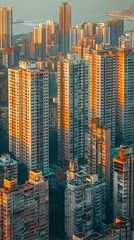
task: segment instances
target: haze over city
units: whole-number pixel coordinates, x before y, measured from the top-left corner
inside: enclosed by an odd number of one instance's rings
[[[71,4],[72,10],[72,23],[77,23],[84,20],[86,21],[94,18],[94,20],[102,20],[97,18],[100,16],[104,16],[105,12],[115,10],[120,10],[126,7],[129,7],[133,2],[133,0],[114,0],[110,1],[106,0],[69,0],[71,1],[67,1]],[[58,20],[58,7],[61,3],[63,1],[59,0],[27,0],[22,0],[24,1],[18,0],[1,0],[1,5],[10,5],[14,7],[14,14],[15,18],[28,19],[51,19]]]
[[[119,0],[72,0],[68,1],[50,0],[2,0],[0,8],[0,240],[118,240],[134,240],[134,23],[133,18],[126,20],[126,16],[133,16],[134,7],[131,7],[133,1]],[[114,18],[107,17],[109,11]]]

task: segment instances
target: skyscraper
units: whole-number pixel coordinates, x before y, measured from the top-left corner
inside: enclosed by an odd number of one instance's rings
[[[9,109],[9,149],[14,155],[16,159],[22,161],[29,169],[33,169],[37,167],[42,170],[45,175],[49,172],[49,102],[48,79],[48,70],[41,70],[37,68],[36,62],[28,61],[20,61],[19,67],[11,68],[10,67],[8,77]]]
[[[128,217],[133,225],[134,225],[134,190],[133,192],[134,184],[134,156],[132,153],[132,148],[128,146],[121,146],[117,156],[113,158],[114,170],[114,194],[113,198],[114,202],[113,207],[114,205],[114,217],[123,216],[124,216]]]
[[[116,100],[115,96],[116,86],[115,87],[116,79],[116,54],[113,52],[109,50],[96,51],[94,50],[90,56],[90,81],[89,86],[90,84],[89,91],[89,120],[91,124],[91,119],[94,118],[98,117],[102,119],[105,126],[106,126],[111,129],[111,146],[114,147],[115,145],[115,100]]]
[[[70,42],[69,44],[70,36],[71,20],[71,8],[68,4],[67,2],[63,2],[59,9],[59,50],[65,54],[68,52],[69,52],[70,48]]]
[[[112,19],[111,21],[107,21],[107,27],[111,28],[110,29],[110,44],[111,46],[115,46],[118,47],[119,45],[119,38],[122,34],[123,36],[124,30],[124,20],[116,19]]]
[[[59,51],[59,29],[58,24],[54,21],[49,20],[47,21],[46,22],[46,54],[49,54],[49,50],[50,46],[57,46],[57,47]]]
[[[132,49],[122,48],[118,48],[116,52],[117,56],[117,80],[116,87],[117,85],[116,97],[117,101],[116,106],[116,123],[117,143],[120,144],[129,144],[134,143],[134,128],[133,124],[134,118],[134,53]]]
[[[29,180],[23,185],[18,186],[17,179],[12,177],[4,179],[4,187],[0,188],[0,240],[12,239],[16,239],[28,240],[32,239],[49,240],[49,222],[48,209],[49,205],[48,198],[48,181],[43,178],[41,170],[37,170],[30,171],[29,176]]]
[[[38,27],[34,27],[33,30],[33,42],[30,43],[30,57],[35,58],[41,57],[41,58],[45,56],[46,52],[46,27],[45,23],[40,23]]]
[[[58,97],[57,101],[58,115],[58,159],[60,164],[67,163],[71,161],[76,160],[79,164],[83,164],[87,162],[88,142],[87,144],[88,136],[88,96],[89,74],[89,64],[86,60],[81,60],[78,53],[71,53],[67,55],[67,59],[62,59],[58,61],[58,68],[57,72],[58,80]]]
[[[12,46],[12,7],[8,6],[9,7],[1,7],[0,5],[0,49],[4,49],[3,48]]]

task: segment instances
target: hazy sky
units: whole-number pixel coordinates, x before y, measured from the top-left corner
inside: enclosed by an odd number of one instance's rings
[[[0,4],[3,5],[10,5],[14,7],[14,18],[27,20],[36,19],[34,20],[42,19],[47,20],[45,19],[50,19],[57,20],[58,18],[58,9],[59,5],[63,2],[60,0],[0,0]],[[91,16],[102,16],[105,12],[113,10],[124,9],[122,8],[128,7],[134,3],[134,1],[132,0],[72,0],[68,1],[72,7],[72,22],[75,23],[79,20],[80,21],[93,20]]]

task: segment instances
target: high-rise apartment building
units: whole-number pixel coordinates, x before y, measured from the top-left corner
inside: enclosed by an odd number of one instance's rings
[[[1,52],[1,61],[2,65],[6,67],[6,68],[14,66],[15,58],[15,47],[13,46],[11,47],[3,48]]]
[[[57,47],[57,50],[59,50],[59,28],[58,24],[55,21],[49,20],[47,21],[46,22],[46,54],[50,55],[49,54],[49,50],[50,46]],[[55,56],[54,54],[51,56]]]
[[[7,47],[13,46],[12,45],[12,7],[8,6],[9,7],[4,7],[0,6],[0,49]]]
[[[25,240],[36,239],[49,240],[49,226],[48,205],[49,207],[48,198],[48,180],[44,179],[40,170],[34,170],[29,172],[29,178],[28,182],[23,185],[18,186],[17,179],[12,177],[4,179],[4,187],[0,189],[0,239],[5,240],[20,239]]]
[[[41,58],[45,56],[46,52],[46,27],[45,23],[40,23],[38,27],[34,27],[33,30],[33,42],[30,43],[30,57],[34,58],[32,59],[37,59],[38,57],[42,57]]]
[[[33,30],[33,42],[36,43],[40,44],[43,43],[45,44],[45,35],[46,27],[45,23],[43,24],[39,24],[39,26],[38,27],[34,27]]]
[[[37,167],[42,170],[44,174],[48,174],[49,170],[49,102],[48,79],[48,71],[38,69],[36,62],[28,61],[20,61],[19,66],[20,67],[10,68],[8,75],[8,80],[9,120],[9,149],[14,155],[16,159],[22,161],[26,165],[28,169],[33,169]]]
[[[70,42],[69,44],[70,36],[71,20],[71,8],[68,4],[67,2],[63,2],[59,9],[59,49],[61,53],[62,51],[65,55],[68,51],[69,53],[70,47]]]
[[[106,44],[110,44],[110,27],[107,27],[104,22],[100,21],[99,23],[100,24],[96,26],[96,33],[97,37],[101,40],[100,41]]]
[[[104,125],[111,129],[111,146],[114,147],[115,145],[115,103],[116,97],[115,99],[116,83],[116,57],[115,53],[109,50],[101,50],[96,51],[94,50],[90,56],[90,68],[89,99],[89,120],[91,124],[91,119],[94,118],[98,117],[102,119],[104,123]]]
[[[114,194],[113,198],[114,202],[114,217],[124,216],[128,217],[133,225],[134,225],[134,190],[133,192],[134,186],[134,156],[132,153],[132,148],[127,146],[121,146],[117,156],[113,158],[114,170]]]
[[[116,94],[116,125],[117,139],[117,143],[129,144],[134,143],[134,129],[133,125],[134,113],[134,53],[131,49],[127,49],[119,48],[116,50],[117,58],[117,80],[116,85],[117,89]]]
[[[9,154],[5,154],[1,156],[0,159],[0,187],[3,187],[4,179],[5,178],[11,177],[18,178],[18,165],[17,161],[16,161],[9,157],[11,156]]]
[[[88,138],[88,96],[89,74],[89,64],[86,60],[81,60],[78,53],[71,53],[67,55],[67,59],[60,59],[58,62],[57,79],[58,77],[58,96],[57,100],[58,116],[58,159],[60,164],[67,163],[76,160],[80,165],[87,162],[88,142],[87,144]]]
[[[100,225],[105,218],[106,198],[106,184],[104,180],[102,179],[98,179],[98,175],[88,175],[88,167],[86,166],[78,168],[77,163],[73,162],[75,163],[70,163],[70,168],[67,172],[67,185],[65,191],[65,231],[68,237],[71,237],[71,235],[82,232],[82,233],[86,234],[87,237],[91,236],[93,232],[93,228],[100,226]]]
[[[88,128],[88,160],[89,170],[90,174],[98,174],[99,178],[101,178],[105,179],[107,188],[107,195],[110,199],[110,193],[111,169],[112,168],[110,158],[110,148],[111,138],[110,140],[111,134],[110,129],[109,129],[105,126],[104,125],[101,119],[97,118],[95,118],[91,120],[91,123]]]
[[[111,21],[107,21],[107,25],[106,23],[107,27],[111,28],[110,29],[110,45],[114,47],[116,46],[117,48],[119,45],[119,38],[122,34],[123,36],[124,30],[124,20],[116,19],[112,19]]]
[[[76,27],[72,27],[71,29],[70,27],[70,53],[72,51],[72,47],[77,45],[77,28]]]

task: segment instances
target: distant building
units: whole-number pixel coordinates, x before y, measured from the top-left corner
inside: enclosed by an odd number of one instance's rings
[[[10,156],[9,154],[5,154],[1,156],[0,159],[0,187],[3,187],[4,179],[5,178],[13,177],[17,179],[18,179],[18,165],[17,161],[13,160]]]
[[[113,197],[114,203],[113,201],[114,211],[114,217],[124,216],[128,217],[133,225],[134,225],[134,190],[133,192],[134,184],[134,156],[132,153],[132,148],[127,146],[121,146],[117,156],[113,158],[114,170],[114,188]]]
[[[67,2],[63,2],[61,6],[59,8],[59,51],[64,53],[65,55],[68,51],[69,53],[70,47],[70,36],[71,20],[71,8],[68,4]]]
[[[7,47],[11,47],[12,45],[12,7],[8,6],[9,7],[4,7],[0,6],[0,49],[6,48]]]
[[[54,22],[56,21],[49,20],[47,21],[46,22],[46,55],[53,56],[57,56],[59,49],[59,28],[58,23]]]
[[[119,37],[124,34],[124,20],[114,19],[110,20],[112,21],[107,21],[107,22],[106,26],[110,28],[110,44],[112,47],[116,47],[114,46],[118,47],[119,45]]]
[[[15,58],[15,47],[11,46],[13,47],[9,47],[2,49],[1,54],[2,55],[1,58],[2,59],[1,64],[7,68],[10,67],[14,66]]]
[[[100,21],[98,26],[97,24],[96,27],[96,35],[101,41],[101,42],[105,43],[110,44],[110,27],[106,26],[104,22]]]
[[[67,184],[65,192],[65,231],[68,237],[70,237],[74,234],[77,233],[82,232],[87,236],[88,236],[92,235],[94,227],[98,227],[102,222],[105,218],[106,198],[106,184],[104,180],[102,179],[98,179],[98,175],[88,175],[88,167],[84,167],[78,168],[77,166],[77,162],[73,162],[75,163],[70,163],[70,168],[67,172]]]
[[[20,239],[24,240],[29,239],[36,239],[49,240],[49,222],[48,209],[49,205],[48,201],[48,181],[44,179],[40,170],[34,170],[29,172],[29,178],[28,182],[23,185],[18,186],[17,179],[12,177],[4,179],[4,187],[0,189],[0,239],[6,240],[7,239]]]

